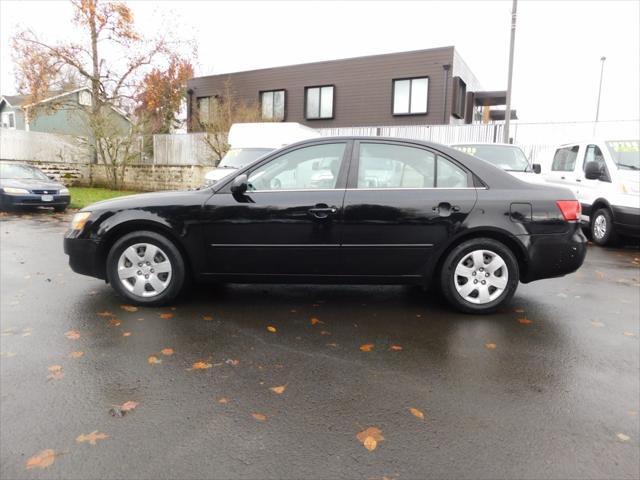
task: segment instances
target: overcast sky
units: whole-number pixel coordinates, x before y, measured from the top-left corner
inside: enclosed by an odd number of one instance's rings
[[[295,1],[151,1],[130,1],[138,27],[145,35],[161,31],[168,25],[181,34],[196,39],[199,51],[196,74],[201,75],[348,57],[454,45],[487,90],[506,89],[511,1],[355,1]],[[640,119],[640,2],[636,0],[620,1],[533,1],[519,0],[513,90],[513,105],[522,121],[593,120],[595,115],[601,57],[606,56],[600,120]],[[9,39],[17,27],[30,28],[50,41],[62,41],[70,35],[72,10],[67,1],[0,0],[0,87],[3,94],[16,93]]]

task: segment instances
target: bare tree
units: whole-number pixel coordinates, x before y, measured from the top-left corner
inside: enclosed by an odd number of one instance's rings
[[[206,114],[202,110],[196,111],[198,125],[201,131],[205,132],[204,141],[211,150],[216,164],[220,161],[229,149],[228,138],[229,130],[234,123],[263,122],[260,106],[256,103],[248,103],[239,98],[236,93],[231,81],[226,80],[222,92],[214,97],[210,97]]]
[[[12,44],[18,87],[21,92],[31,95],[31,104],[47,97],[52,88],[70,77],[78,79],[92,91],[92,103],[87,112],[89,119],[88,124],[97,161],[115,172],[129,159],[128,148],[111,136],[130,137],[137,128],[115,128],[119,122],[114,121],[114,109],[133,110],[144,76],[160,63],[166,63],[177,56],[180,49],[190,47],[190,43],[173,40],[167,35],[153,39],[144,39],[135,29],[133,13],[124,2],[99,0],[71,0],[75,11],[73,22],[84,34],[82,42],[64,42],[52,44],[40,39],[31,29],[18,32],[13,38]],[[113,53],[109,59],[103,56],[104,50]],[[195,56],[195,50],[191,48],[191,54]]]

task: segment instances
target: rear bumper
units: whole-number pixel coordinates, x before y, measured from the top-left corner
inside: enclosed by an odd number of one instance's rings
[[[547,278],[559,277],[574,272],[583,264],[587,249],[587,240],[578,223],[573,223],[568,233],[556,234],[529,235],[520,237],[528,250],[528,258],[526,271],[521,277],[522,283],[528,283],[532,281]]]
[[[52,199],[51,201],[42,201],[42,195],[36,194],[12,195],[4,194],[0,194],[1,204],[6,207],[19,206],[46,206],[55,207],[68,206],[70,202],[70,195],[51,195]]]
[[[618,232],[624,235],[628,235],[638,237],[640,237],[640,208],[617,206],[613,206],[611,207],[613,214],[615,227]]]
[[[102,279],[106,279],[104,265],[98,264],[98,244],[92,240],[88,239],[69,238],[68,236],[64,238],[63,248],[64,246],[64,253],[68,255],[70,268],[77,273]]]

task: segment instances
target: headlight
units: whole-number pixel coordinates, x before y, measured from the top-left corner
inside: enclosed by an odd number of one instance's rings
[[[88,219],[91,214],[91,212],[84,211],[86,212],[79,212],[75,214],[71,222],[71,229],[74,230],[78,230],[78,231],[83,229]]]
[[[30,193],[27,189],[8,187],[4,187],[3,189],[4,193],[11,194],[28,194]]]
[[[63,188],[59,190],[59,195],[69,195],[69,191],[68,188]]]

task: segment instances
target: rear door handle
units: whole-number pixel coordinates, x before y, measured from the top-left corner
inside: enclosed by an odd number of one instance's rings
[[[325,219],[337,212],[337,207],[333,206],[334,207],[317,206],[319,207],[313,207],[308,210],[311,215],[316,218],[321,219]]]

